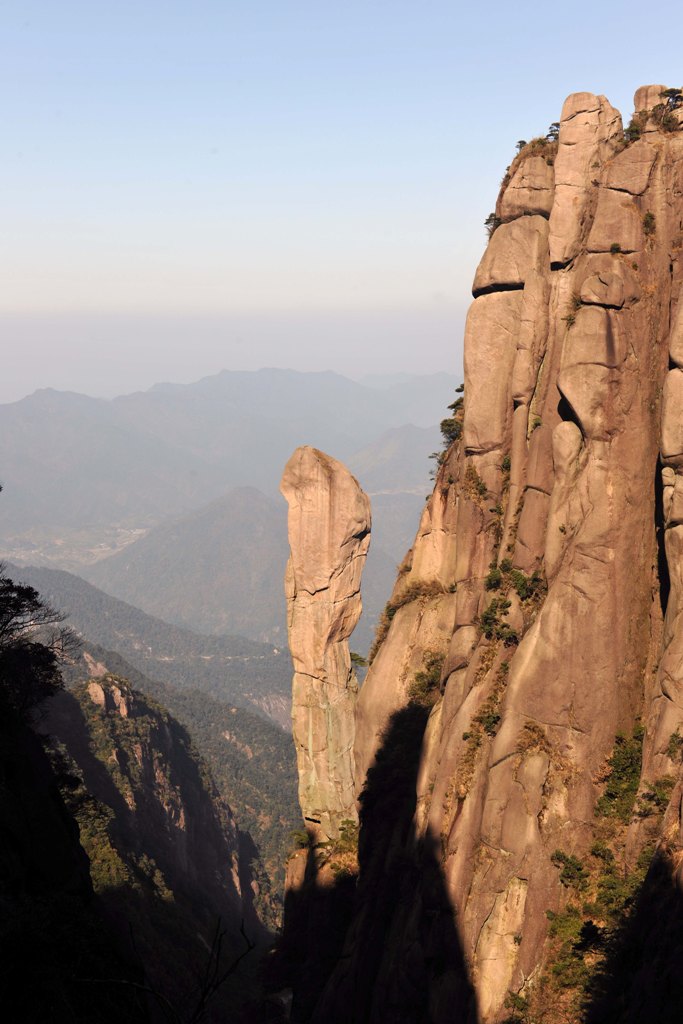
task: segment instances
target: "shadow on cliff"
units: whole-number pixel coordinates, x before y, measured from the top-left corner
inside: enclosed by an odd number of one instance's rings
[[[671,585],[669,570],[665,547],[665,521],[663,499],[662,463],[658,459],[655,471],[654,478],[655,533],[657,545],[657,561],[660,603],[662,618],[666,615]]]
[[[88,860],[79,843],[78,829],[61,798],[56,775],[39,739],[26,724],[12,722],[0,701],[0,768],[0,989],[7,1018],[27,1024],[114,1024],[124,1020],[136,1024],[150,1024],[146,999],[137,986],[143,983],[142,973],[108,926],[91,886]],[[100,978],[100,985],[92,985],[92,978]]]
[[[294,992],[291,1021],[297,1024],[440,1024],[445,1021],[472,1024],[477,1020],[476,1003],[442,872],[438,844],[433,838],[419,839],[415,835],[416,784],[423,736],[430,709],[415,702],[393,714],[360,799],[359,878],[339,877],[335,881],[315,850],[309,850],[300,886],[286,895],[285,926],[280,952],[279,983],[290,985]]]
[[[136,969],[151,1022],[195,1022],[252,1021],[247,1007],[256,1001],[260,992],[254,964],[271,939],[255,913],[248,861],[240,862],[240,878],[244,899],[238,905],[230,870],[233,852],[223,832],[213,795],[192,752],[189,734],[177,721],[160,721],[146,741],[164,763],[164,770],[179,792],[188,823],[183,831],[164,813],[164,779],[155,775],[156,757],[142,768],[135,760],[135,746],[140,740],[129,719],[122,721],[122,733],[115,734],[115,767],[122,780],[136,779],[136,799],[128,803],[104,762],[106,747],[94,752],[102,737],[72,693],[64,691],[52,699],[45,725],[66,751],[60,787],[73,790],[69,808],[88,835],[92,874],[98,893],[94,903],[121,950]],[[113,991],[118,983],[106,983],[95,971],[88,982],[97,994]],[[255,848],[241,835],[242,852],[249,856]],[[242,953],[255,953],[242,964]]]
[[[647,1021],[659,1024],[680,1024],[683,1017],[683,895],[672,873],[672,864],[666,856],[658,854],[654,859],[639,893],[632,914],[612,940],[605,964],[591,983],[588,1004],[584,1019],[587,1024],[642,1024]]]

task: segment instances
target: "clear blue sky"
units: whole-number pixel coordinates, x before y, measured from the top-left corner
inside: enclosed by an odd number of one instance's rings
[[[0,255],[0,322],[11,365],[3,367],[0,402],[48,385],[104,395],[148,385],[159,379],[190,380],[219,369],[274,365],[337,370],[353,375],[382,370],[460,370],[462,325],[471,280],[484,244],[483,224],[517,140],[545,132],[570,91],[605,92],[628,120],[635,87],[648,82],[682,85],[681,10],[671,4],[660,18],[632,2],[554,4],[379,0],[234,0],[78,2],[74,0],[6,0],[1,4],[0,179],[4,224]]]

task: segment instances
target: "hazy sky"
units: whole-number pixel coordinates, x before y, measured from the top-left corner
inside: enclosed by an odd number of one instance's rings
[[[605,93],[629,120],[635,87],[650,81],[681,85],[681,9],[672,5],[658,22],[634,2],[457,4],[454,0],[193,0],[121,0],[108,4],[76,0],[5,0],[0,4],[1,78],[0,191],[4,208],[0,264],[0,320],[4,351],[0,401],[11,401],[43,385],[110,395],[170,379],[188,381],[220,369],[270,365],[339,370],[350,375],[387,370],[459,371],[463,322],[471,280],[485,241],[483,224],[518,139],[545,133],[568,93],[583,89]]]

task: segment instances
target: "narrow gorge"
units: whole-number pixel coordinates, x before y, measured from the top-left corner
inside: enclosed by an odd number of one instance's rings
[[[645,85],[635,93],[635,112],[628,128],[605,97],[582,92],[569,96],[550,135],[522,145],[505,175],[489,226],[490,240],[475,275],[466,327],[464,396],[454,403],[434,487],[382,618],[364,684],[333,713],[307,698],[308,747],[333,752],[340,783],[325,792],[356,791],[342,814],[361,823],[356,856],[334,871],[341,805],[335,800],[303,816],[328,823],[290,863],[283,948],[297,949],[311,970],[290,976],[294,991],[292,1021],[463,1024],[679,1021],[682,928],[683,596],[683,104],[680,90]],[[289,530],[297,579],[332,576],[327,546],[348,541],[344,509],[330,522],[328,495],[319,493],[318,536],[311,525],[301,565]],[[320,913],[321,900],[344,884],[344,919]],[[341,659],[348,680],[351,666],[330,632],[316,660]],[[317,613],[297,621],[298,644]],[[292,646],[297,671],[314,675]]]

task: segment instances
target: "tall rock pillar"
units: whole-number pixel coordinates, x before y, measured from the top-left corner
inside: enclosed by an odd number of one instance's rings
[[[370,542],[371,516],[369,499],[344,465],[313,447],[298,447],[286,464],[280,488],[289,505],[288,530],[291,555],[287,566],[285,584],[288,612],[288,640],[294,668],[292,717],[299,776],[299,799],[306,825],[319,838],[337,838],[341,821],[356,818],[354,768],[355,707],[358,689],[351,663],[348,640],[361,614],[360,580]]]

